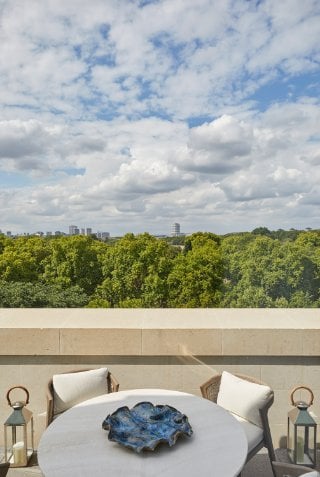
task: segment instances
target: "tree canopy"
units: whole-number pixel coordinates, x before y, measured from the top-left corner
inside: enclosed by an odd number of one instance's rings
[[[230,234],[222,236],[206,232],[198,232],[186,237],[180,237],[178,242],[154,237],[146,233],[138,235],[128,234],[116,240],[102,242],[92,237],[79,236],[47,237],[21,237],[14,239],[0,235],[0,307],[126,307],[130,308],[185,307],[320,307],[320,231],[315,230],[301,231],[270,231],[264,227],[259,227],[251,232]]]

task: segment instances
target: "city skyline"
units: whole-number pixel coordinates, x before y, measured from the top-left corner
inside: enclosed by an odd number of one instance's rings
[[[36,230],[67,230],[71,223],[88,224],[95,230],[109,230],[122,237],[126,232],[159,234],[177,220],[191,233],[202,230],[223,234],[265,226],[271,230],[320,228],[320,98],[320,3],[316,0],[251,0],[182,0],[99,0],[73,2],[4,0],[0,7],[0,202],[1,230],[32,233]]]
[[[24,232],[24,231],[16,233],[10,230],[2,230],[0,227],[0,233],[9,236],[7,237],[16,236],[41,235],[41,236],[64,235],[85,235],[89,236],[91,235],[95,235],[99,238],[105,239],[111,237],[110,232],[98,230],[93,230],[92,227],[79,226],[74,224],[67,226],[68,232],[61,230],[54,230],[46,231],[40,230],[29,232]],[[180,231],[180,223],[175,222],[171,224],[170,229],[167,234],[163,233],[162,236],[176,236],[185,235],[185,233]],[[116,237],[118,235],[112,235],[112,237]],[[144,232],[148,233],[147,231]]]
[[[29,232],[22,231],[18,232],[10,230],[0,229],[0,233],[9,237],[32,236],[55,236],[92,235],[102,239],[123,237],[126,234],[114,234],[108,231],[94,230],[90,227],[80,227],[73,225],[68,225],[67,230],[49,230],[51,231],[36,230]],[[207,230],[201,229],[192,232],[181,230],[181,223],[172,223],[169,228],[158,233],[153,233],[147,230],[141,232],[135,233],[131,231],[125,233],[133,233],[134,235],[138,235],[146,233],[158,237],[177,237],[182,236],[186,237],[198,232],[207,233]],[[320,228],[313,228],[309,227],[297,229],[292,228],[288,229],[269,230],[267,227],[261,226],[251,230],[235,231],[226,233],[228,234],[220,234],[216,231],[211,231],[217,235],[224,235],[242,233],[257,233],[259,230],[261,234],[266,234],[283,230],[284,232],[293,231],[301,232],[320,231]],[[76,226],[77,231],[72,231],[70,230]]]

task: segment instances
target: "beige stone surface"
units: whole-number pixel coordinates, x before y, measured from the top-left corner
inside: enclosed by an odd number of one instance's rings
[[[304,366],[300,364],[295,364],[295,361],[290,364],[272,364],[266,365],[261,367],[261,379],[266,382],[275,389],[283,389],[288,390],[292,389],[303,382],[303,374]]]
[[[162,329],[142,330],[142,355],[179,355],[183,356],[204,355],[222,355],[222,337],[221,330],[213,329],[208,329],[204,330],[200,329],[177,329],[172,330],[170,329]]]
[[[252,356],[257,355],[266,356],[290,356],[303,355],[303,340],[306,333],[304,330],[274,328],[276,329],[244,329],[224,329],[222,341],[223,343],[222,355],[239,355],[244,356],[248,355]],[[314,354],[308,350],[308,355]]]
[[[68,328],[60,330],[60,354],[63,355],[141,355],[141,331],[138,329],[104,329],[97,329],[87,328],[73,329]]]
[[[108,328],[173,329],[179,328],[186,329],[206,329],[210,328],[231,329],[289,329],[319,330],[320,309],[314,309],[193,309],[76,309],[72,308],[64,309],[30,309],[8,309],[0,308],[0,328]]]
[[[7,328],[0,329],[0,355],[48,355],[54,355],[59,354],[59,330],[35,328],[11,328],[7,327]]]
[[[312,330],[313,329],[304,330],[303,337],[302,345],[303,347],[303,354],[307,355],[320,356],[320,333],[319,324],[318,327]]]

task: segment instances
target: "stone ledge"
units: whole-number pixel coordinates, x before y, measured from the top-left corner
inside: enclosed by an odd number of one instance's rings
[[[320,311],[316,309],[22,309],[0,309],[0,355],[67,356],[77,355],[92,356],[102,355],[117,356],[180,356],[197,355],[222,356],[320,356]]]

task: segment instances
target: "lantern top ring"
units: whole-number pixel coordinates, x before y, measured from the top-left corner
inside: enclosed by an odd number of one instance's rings
[[[29,402],[29,393],[27,389],[23,386],[19,385],[17,386],[11,387],[7,392],[6,398],[10,407],[12,407],[12,404],[10,399],[10,395],[11,391],[18,388],[24,390],[26,394],[26,399],[25,404],[26,406]]]
[[[300,402],[298,403],[294,401],[293,397],[295,392],[300,389],[304,389],[308,391],[310,394],[310,398],[309,403],[304,403],[307,408],[313,404],[314,396],[313,392],[312,391],[309,387],[301,385],[296,387],[291,391],[291,397],[290,395],[292,405],[295,406],[299,405],[297,404],[303,404]]]

